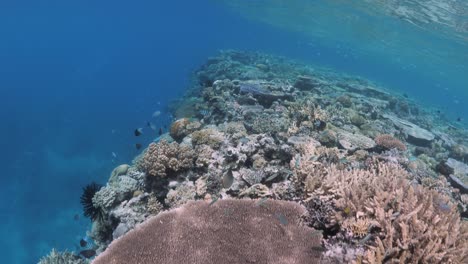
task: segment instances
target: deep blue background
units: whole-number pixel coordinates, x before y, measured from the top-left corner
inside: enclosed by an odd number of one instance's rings
[[[414,82],[432,87],[434,82],[417,79],[417,74],[401,72],[371,58],[353,58],[342,44],[338,47],[323,47],[299,36],[245,20],[211,1],[83,1],[22,1],[0,2],[0,141],[1,145],[0,208],[0,251],[3,263],[35,263],[41,255],[47,254],[52,247],[73,249],[90,224],[82,216],[79,200],[82,187],[93,180],[104,184],[112,169],[118,164],[130,162],[135,155],[133,129],[144,125],[155,110],[164,112],[158,120],[153,120],[159,125],[170,118],[164,111],[168,101],[181,95],[188,85],[190,72],[219,50],[230,48],[269,52],[315,63],[329,65],[341,70],[357,73],[394,86],[397,90],[417,94],[407,83]],[[154,135],[145,132],[142,143],[148,143]],[[80,214],[80,220],[74,220],[75,214]]]

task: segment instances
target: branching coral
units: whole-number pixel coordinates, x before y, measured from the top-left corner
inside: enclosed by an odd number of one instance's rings
[[[143,158],[142,164],[142,168],[148,173],[153,176],[166,177],[169,172],[176,172],[191,168],[193,165],[195,154],[193,150],[190,146],[179,144],[175,142],[169,143],[163,140],[157,143],[151,143],[148,148]]]
[[[350,217],[356,218],[365,217],[369,218],[369,227],[378,231],[370,233],[371,237],[375,237],[375,245],[371,246],[364,258],[368,263],[382,263],[373,261],[381,260],[385,261],[397,260],[401,263],[466,263],[468,259],[468,226],[466,222],[461,222],[460,216],[455,206],[450,202],[449,198],[436,192],[414,184],[407,180],[409,176],[406,171],[396,165],[384,164],[378,164],[375,168],[368,170],[339,170],[333,167],[328,169],[321,187],[320,195],[327,194],[332,197],[339,212],[336,216],[338,221],[342,223],[348,221]]]
[[[87,261],[72,253],[67,251],[62,252],[58,252],[56,249],[52,249],[52,250],[49,255],[46,256],[41,258],[38,264],[68,264],[84,264],[88,263]]]

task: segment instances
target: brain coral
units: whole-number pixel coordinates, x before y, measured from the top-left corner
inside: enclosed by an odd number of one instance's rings
[[[154,176],[166,177],[168,172],[175,172],[191,168],[194,164],[195,153],[191,147],[186,145],[180,145],[176,142],[170,143],[164,140],[157,143],[151,143],[143,157],[142,166],[145,171],[151,175]]]
[[[176,264],[184,263],[197,264],[217,264],[221,263],[240,264],[250,263],[265,264],[306,264],[320,263],[320,250],[321,234],[313,229],[300,225],[300,216],[305,213],[305,209],[297,203],[271,200],[232,200],[220,200],[212,204],[200,201],[189,203],[181,207],[160,214],[150,219],[122,237],[112,242],[108,249],[94,260],[93,264],[121,264],[133,263],[148,264],[153,263]]]

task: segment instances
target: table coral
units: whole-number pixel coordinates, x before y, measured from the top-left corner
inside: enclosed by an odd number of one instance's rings
[[[169,264],[174,263],[208,264],[229,263],[309,264],[320,263],[321,247],[321,234],[313,229],[301,225],[301,216],[305,213],[305,209],[297,203],[291,202],[268,200],[235,200],[227,199],[210,203],[206,202],[191,202],[177,209],[162,213],[139,226],[111,244],[107,250],[93,261],[94,264],[161,263]]]

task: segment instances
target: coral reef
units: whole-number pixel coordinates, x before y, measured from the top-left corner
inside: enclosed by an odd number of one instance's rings
[[[94,222],[88,236],[94,239],[97,254],[103,252],[96,263],[105,263],[111,257],[120,262],[131,256],[133,260],[153,255],[129,250],[145,243],[146,238],[152,241],[145,251],[170,246],[177,252],[171,259],[184,258],[188,264],[194,256],[204,256],[209,252],[220,254],[218,244],[225,242],[233,243],[230,237],[205,234],[199,228],[199,221],[214,228],[229,228],[238,232],[241,222],[250,228],[256,211],[281,200],[294,202],[303,206],[300,211],[306,210],[300,221],[324,235],[314,239],[310,245],[298,245],[320,263],[466,263],[468,198],[467,131],[409,100],[364,79],[298,63],[266,54],[241,52],[229,50],[209,59],[194,74],[194,86],[170,108],[176,119],[168,132],[153,142],[132,164],[117,167],[104,187],[91,189],[84,200]],[[240,246],[268,248],[273,245],[268,236],[248,237],[229,249],[233,258]],[[256,226],[262,230],[296,221],[272,211],[269,223],[260,217]],[[144,229],[157,227],[171,238],[154,241],[141,233]],[[268,258],[256,252],[243,261],[267,262]],[[174,245],[172,238],[182,235],[188,240]],[[221,217],[204,218],[204,209],[216,216],[220,213],[223,209]],[[244,208],[235,204],[256,203],[251,207]],[[195,223],[186,220],[196,212]],[[241,210],[231,215],[231,206]],[[284,237],[274,242],[282,245]],[[187,257],[186,252],[200,252]],[[119,256],[126,252],[133,252],[128,256]],[[213,251],[206,250],[206,246],[213,246]],[[289,227],[284,227],[282,232],[289,232]],[[248,198],[259,198],[254,203]],[[234,232],[239,235],[248,233]]]

